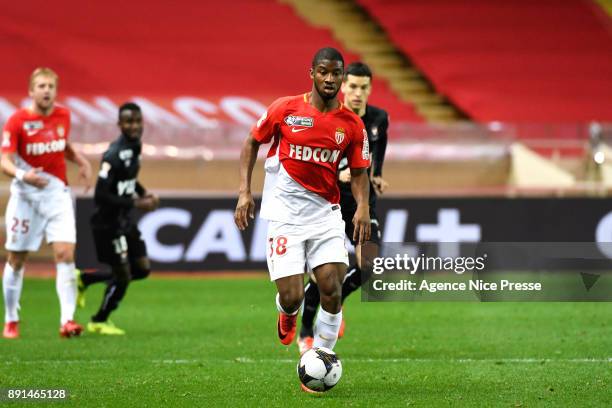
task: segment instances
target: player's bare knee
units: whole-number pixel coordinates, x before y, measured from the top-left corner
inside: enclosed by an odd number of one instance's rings
[[[56,263],[70,263],[74,262],[74,252],[72,248],[67,248],[62,247],[60,248],[56,248],[54,251],[54,258]]]
[[[25,263],[24,261],[16,261],[10,262],[9,260],[9,263],[12,269],[16,271],[19,270],[20,270],[24,267]]]
[[[298,309],[301,305],[303,300],[303,290],[299,290],[296,288],[287,288],[287,289],[279,293],[279,300],[283,309],[287,312],[291,313]]]
[[[319,277],[318,285],[321,296],[336,297],[340,297],[342,289],[342,282],[333,275],[326,275],[324,280]]]
[[[341,309],[342,305],[341,298],[341,292],[340,294],[328,295],[321,294],[320,299],[320,304],[322,308],[326,311],[330,313],[338,313]]]
[[[341,304],[342,284],[335,279],[327,279],[319,283],[320,303],[323,308],[327,311],[331,313],[336,313],[341,309]]]
[[[13,270],[20,270],[24,267],[26,258],[27,256],[27,252],[9,252],[8,254],[7,261]]]

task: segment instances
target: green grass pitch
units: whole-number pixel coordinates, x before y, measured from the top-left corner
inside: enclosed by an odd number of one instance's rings
[[[116,324],[128,331],[127,336],[110,338],[87,334],[78,339],[64,340],[58,339],[58,310],[54,281],[42,279],[26,280],[23,291],[21,340],[0,342],[0,388],[64,388],[70,391],[70,401],[59,406],[264,406],[416,406],[423,407],[486,406],[518,407],[547,406],[612,406],[612,303],[362,303],[357,293],[345,305],[346,335],[335,347],[344,364],[343,377],[338,386],[320,397],[301,393],[296,373],[297,348],[281,346],[276,337],[275,324],[274,285],[265,279],[153,279],[133,284],[119,311],[113,316]],[[102,286],[89,288],[86,309],[78,311],[78,319],[84,324],[101,300]]]

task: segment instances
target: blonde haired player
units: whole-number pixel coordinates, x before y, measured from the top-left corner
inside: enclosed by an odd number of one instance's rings
[[[60,304],[60,336],[65,337],[79,336],[83,328],[74,321],[77,293],[77,285],[74,261],[74,251],[76,240],[75,220],[71,194],[67,183],[65,158],[79,165],[79,177],[85,181],[86,189],[90,187],[91,167],[88,161],[74,149],[68,140],[70,129],[70,113],[68,109],[55,103],[59,76],[50,68],[38,68],[30,75],[29,92],[32,102],[29,107],[17,110],[8,120],[4,127],[2,137],[2,154],[0,165],[3,173],[13,178],[10,196],[5,215],[7,260],[3,275],[3,288],[5,312],[4,338],[19,338],[19,318],[18,311],[24,273],[24,265],[29,252],[39,250],[43,235],[52,246],[57,270],[56,288]]]

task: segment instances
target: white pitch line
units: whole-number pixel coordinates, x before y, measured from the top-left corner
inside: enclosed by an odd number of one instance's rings
[[[527,358],[475,359],[468,358],[462,359],[438,359],[416,358],[391,358],[375,359],[371,358],[367,359],[359,358],[351,359],[347,359],[348,362],[363,363],[458,363],[462,364],[471,363],[523,363],[527,364],[540,363],[612,363],[612,357],[608,358],[581,358],[569,359]],[[245,357],[239,357],[233,360],[221,360],[222,362],[253,363],[295,363],[297,360],[297,355],[295,360],[289,359],[253,359]],[[172,364],[182,364],[204,362],[207,360],[158,360],[159,363]]]
[[[594,363],[612,363],[612,357],[606,358],[584,358],[562,359],[536,358],[507,358],[493,359],[489,358],[481,359],[466,358],[456,359],[401,358],[365,359],[362,358],[347,359],[347,363],[389,363],[393,364],[402,363],[406,364],[411,363],[445,363],[468,364],[481,363],[504,364],[526,364],[559,363],[585,364]],[[238,363],[247,364],[270,363],[295,363],[298,359],[296,355],[296,359],[254,359],[246,357],[240,357],[233,359],[220,359],[222,360],[208,359],[201,360],[195,359],[188,359],[140,360],[136,359],[126,360],[121,360],[122,363],[131,361],[134,362],[146,362],[154,364],[182,365],[191,364],[220,363]],[[106,359],[98,360],[37,360],[15,361],[6,361],[0,362],[0,365],[25,365],[48,364],[111,364],[117,362],[117,360]]]

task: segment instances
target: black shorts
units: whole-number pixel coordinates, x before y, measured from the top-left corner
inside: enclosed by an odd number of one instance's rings
[[[346,235],[354,246],[356,243],[353,239],[354,227],[353,218],[357,207],[353,207],[347,208],[341,207],[342,217],[345,223],[345,231]],[[371,230],[371,234],[370,241],[380,246],[381,240],[381,232],[376,214],[374,208],[370,207]]]
[[[140,258],[147,256],[146,244],[141,238],[141,234],[137,226],[133,225],[126,231],[120,231],[106,226],[102,227],[92,225],[93,234],[97,255],[99,262],[111,265],[111,266],[131,263]]]

